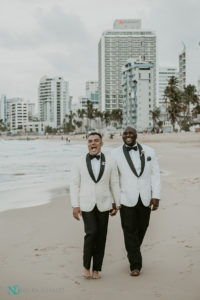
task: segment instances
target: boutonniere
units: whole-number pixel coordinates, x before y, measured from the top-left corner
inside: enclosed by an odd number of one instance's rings
[[[145,152],[142,148],[141,153],[140,157],[141,156],[144,156]]]

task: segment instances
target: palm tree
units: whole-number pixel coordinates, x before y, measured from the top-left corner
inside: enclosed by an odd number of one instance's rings
[[[182,110],[182,102],[181,104],[182,92],[179,90],[178,85],[178,80],[176,77],[172,76],[169,80],[168,86],[166,88],[164,92],[165,102],[167,106],[167,110],[169,115],[169,118],[171,122],[173,129],[174,132],[175,130],[175,123],[177,122]]]
[[[120,109],[114,109],[116,110],[112,110],[110,115],[110,119],[114,121],[115,121],[121,125],[123,120],[122,110]]]
[[[163,125],[163,121],[159,120],[157,123],[158,126],[160,131],[162,130]]]
[[[154,108],[154,110],[150,110],[150,112],[152,116],[153,123],[153,127],[155,130],[158,120],[159,122],[160,113],[160,109],[158,108]]]
[[[75,120],[74,123],[79,129],[81,127],[83,122],[78,120]]]
[[[106,124],[107,127],[110,123],[111,119],[111,115],[110,111],[105,111],[104,113],[103,111],[104,120]]]
[[[86,114],[87,120],[91,120],[89,121],[89,124],[87,124],[88,129],[90,126],[91,128],[91,121],[93,118],[94,120],[94,114],[93,103],[89,100],[87,100]]]
[[[78,117],[82,119],[83,119],[86,114],[86,111],[83,109],[78,109],[77,112]]]
[[[103,113],[97,109],[95,109],[94,112],[94,117],[96,120],[97,124],[97,128],[99,128],[100,129],[102,125],[102,120],[103,122],[104,117]]]
[[[192,124],[191,105],[198,105],[199,100],[198,97],[196,89],[197,88],[193,85],[187,85],[182,92],[181,103],[181,112],[179,117],[177,121],[181,129],[188,131],[190,130],[190,127]]]
[[[8,130],[7,126],[6,125],[3,121],[4,120],[0,119],[0,131],[4,131]]]
[[[191,104],[194,105],[198,104],[199,101],[196,88],[194,85],[189,85],[185,87],[182,96],[183,106],[183,110],[184,116],[189,116],[190,114],[190,106]]]
[[[198,114],[200,114],[200,100],[199,100],[195,107],[194,107],[192,111],[192,115],[193,117],[197,117]]]
[[[74,112],[70,111],[70,113],[66,115],[66,119],[63,125],[63,129],[65,133],[71,132],[75,130],[75,118],[76,114]]]

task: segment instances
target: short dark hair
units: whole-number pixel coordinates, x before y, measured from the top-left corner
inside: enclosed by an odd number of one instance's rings
[[[102,140],[102,135],[98,132],[93,132],[89,133],[87,137],[89,138],[89,136],[96,135],[98,135]]]
[[[123,134],[126,130],[131,129],[133,132],[134,130],[137,135],[137,131],[134,127],[128,126],[124,129]]]

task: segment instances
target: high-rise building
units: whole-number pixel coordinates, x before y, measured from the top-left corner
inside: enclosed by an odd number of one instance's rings
[[[153,31],[141,29],[141,20],[126,20],[115,20],[113,28],[114,29],[103,32],[99,44],[98,54],[99,58],[98,66],[99,80],[99,98],[101,111],[110,111],[114,109],[118,109],[123,107],[120,80],[120,74],[122,66],[126,63],[127,59],[132,58],[136,59],[140,58],[144,61],[151,63],[154,65],[152,82],[154,91],[155,102],[156,100],[156,36]]]
[[[28,103],[24,102],[24,100],[20,98],[13,98],[7,100],[7,123],[10,130],[11,131],[22,130],[24,125],[24,124],[28,122]]]
[[[186,48],[184,44],[183,45],[183,49],[180,55],[179,56],[179,88],[182,90],[184,90],[184,88],[186,85]]]
[[[36,103],[27,102],[28,104],[28,117],[29,121],[32,121],[35,115],[36,105]]]
[[[53,124],[53,127],[58,127],[62,126],[65,117],[69,112],[69,86],[68,82],[63,79],[63,77],[56,77],[50,78],[45,76],[40,79],[38,94],[40,120],[50,122]]]
[[[178,72],[177,68],[169,67],[159,67],[159,74],[158,79],[159,89],[158,91],[159,105],[162,105],[165,101],[164,96],[164,92],[168,84],[169,80],[172,76],[176,77],[178,80]]]
[[[122,81],[123,109],[123,129],[127,126],[132,126],[139,131],[147,130],[153,127],[153,124],[151,112],[155,108],[156,104],[155,99],[155,91],[153,77],[154,79],[154,65],[150,63],[146,62],[138,61],[131,59],[126,62],[126,63],[122,69]]]
[[[1,95],[0,102],[0,120],[2,120],[2,121],[6,126],[7,120],[7,100],[6,95]]]
[[[87,110],[87,104],[89,100],[90,102],[90,99],[88,97],[84,96],[80,96],[79,98],[78,96],[78,109],[82,109]]]
[[[95,109],[99,109],[99,94],[98,81],[87,81],[86,84],[86,97],[92,102],[94,110]]]

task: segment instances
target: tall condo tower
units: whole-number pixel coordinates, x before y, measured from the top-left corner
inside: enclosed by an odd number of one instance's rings
[[[186,85],[186,47],[184,43],[183,44],[183,49],[180,55],[179,56],[179,88],[182,90],[184,90],[184,88]]]
[[[122,66],[126,63],[127,60],[131,58],[136,59],[140,58],[142,60],[153,64],[154,68],[152,82],[153,80],[154,97],[153,101],[156,102],[156,36],[153,31],[141,29],[141,20],[135,19],[131,20],[127,19],[123,20],[115,20],[112,30],[108,30],[103,33],[99,42],[98,55],[99,91],[100,111],[111,111],[114,109],[123,109],[123,103],[120,74]]]
[[[10,130],[11,131],[22,130],[24,126],[24,124],[28,122],[28,103],[26,102],[21,98],[14,98],[10,99],[7,99],[7,124]]]
[[[154,65],[146,62],[130,59],[126,63],[122,69],[122,83],[123,106],[123,128],[126,128],[128,126],[132,126],[139,131],[147,130],[153,127],[153,124],[151,112],[155,107],[154,97],[155,98],[154,92],[155,92],[153,83],[154,69]]]
[[[50,78],[46,76],[45,76],[40,79],[38,94],[39,106],[40,121],[47,121],[52,123],[54,127],[58,127],[62,126],[65,117],[69,112],[69,86],[68,82],[63,79],[63,77],[56,77]]]

